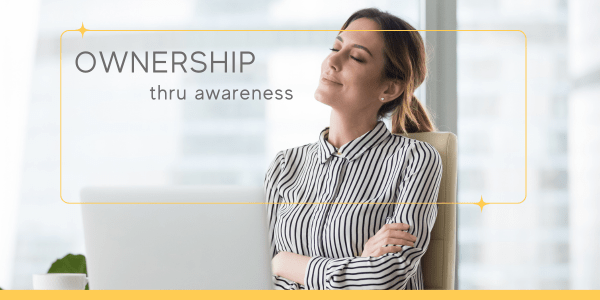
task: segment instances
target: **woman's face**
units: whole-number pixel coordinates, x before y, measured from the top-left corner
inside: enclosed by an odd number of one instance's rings
[[[383,103],[380,99],[385,88],[381,78],[384,65],[384,55],[383,51],[384,43],[381,32],[373,31],[344,31],[337,36],[333,44],[333,50],[324,60],[321,66],[321,74],[318,87],[315,92],[315,99],[343,113],[362,113],[374,111],[376,113]],[[351,22],[346,30],[379,30],[379,24],[367,18],[361,18]]]

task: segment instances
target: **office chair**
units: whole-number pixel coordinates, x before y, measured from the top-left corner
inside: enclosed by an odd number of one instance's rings
[[[425,289],[430,290],[453,290],[455,283],[456,228],[456,204],[438,204],[438,214],[431,235],[430,243],[426,252],[420,261],[422,269]],[[443,170],[437,203],[451,203],[456,202],[457,182],[457,136],[450,132],[424,132],[420,133],[401,134],[406,137],[426,142],[432,145],[439,153],[441,157],[443,165]]]

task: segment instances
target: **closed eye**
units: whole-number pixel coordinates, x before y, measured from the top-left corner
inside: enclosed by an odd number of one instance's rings
[[[350,56],[350,57],[358,62],[361,62],[362,64],[363,61],[352,56]],[[335,51],[337,52],[340,50],[338,49],[330,48],[331,51]]]

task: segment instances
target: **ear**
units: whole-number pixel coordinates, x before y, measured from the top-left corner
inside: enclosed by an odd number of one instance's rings
[[[405,92],[406,84],[406,83],[399,81],[401,80],[394,79],[390,79],[385,83],[384,87],[384,91],[380,94],[379,99],[384,98],[382,102],[386,103],[395,99]]]

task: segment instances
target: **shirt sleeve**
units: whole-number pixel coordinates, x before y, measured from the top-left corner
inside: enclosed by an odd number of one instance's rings
[[[268,221],[270,250],[272,254],[272,259],[277,253],[275,246],[275,226],[277,215],[277,211],[279,207],[277,204],[279,200],[279,189],[278,187],[279,179],[283,165],[283,151],[279,151],[273,161],[271,162],[265,175],[264,184],[264,190],[266,197],[266,205]]]
[[[410,225],[409,233],[417,237],[414,247],[402,246],[401,252],[387,253],[378,257],[361,257],[329,258],[318,256],[310,258],[305,275],[305,283],[308,289],[405,289],[411,277],[417,274],[420,259],[426,251],[430,240],[430,236],[437,214],[437,207],[436,203],[442,174],[442,163],[440,155],[434,147],[424,142],[418,141],[407,147],[403,166],[401,170],[402,178],[399,186],[397,202],[391,223],[404,223]],[[408,203],[424,203],[422,204],[406,204]]]

